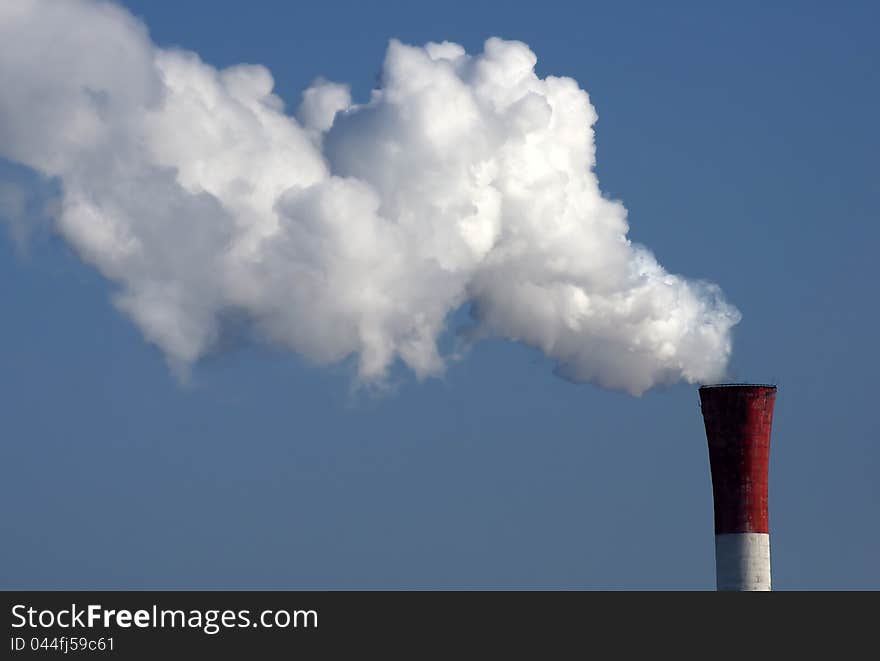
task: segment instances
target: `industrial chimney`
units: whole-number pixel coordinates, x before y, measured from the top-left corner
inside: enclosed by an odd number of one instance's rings
[[[768,471],[771,429],[776,392],[776,386],[760,385],[721,384],[701,387],[699,392],[708,443],[714,501],[716,576],[716,590],[755,591],[771,589],[768,507]]]

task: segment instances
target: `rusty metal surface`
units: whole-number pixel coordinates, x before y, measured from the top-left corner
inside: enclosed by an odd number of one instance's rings
[[[777,387],[764,385],[727,385],[705,386],[699,389],[702,410],[708,443],[713,489],[716,534],[741,533],[769,533],[768,510],[768,472],[771,428]]]

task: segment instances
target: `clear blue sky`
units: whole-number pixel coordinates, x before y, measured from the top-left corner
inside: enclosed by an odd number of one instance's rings
[[[191,386],[179,386],[156,349],[109,303],[111,287],[49,231],[41,231],[20,251],[7,231],[0,236],[0,539],[0,588],[714,588],[711,484],[696,387],[681,384],[636,398],[561,381],[537,352],[504,341],[484,341],[442,378],[421,383],[399,368],[396,393],[380,397],[351,393],[351,366],[317,370],[290,354],[246,346],[198,365]],[[376,78],[389,37],[416,44],[447,39],[476,52],[490,35],[523,40],[538,54],[538,74],[571,75],[588,91],[597,110],[598,175],[604,191],[629,207],[632,238],[649,246],[669,270],[718,282],[744,316],[736,330],[732,370],[736,379],[780,384],[771,456],[770,516],[774,588],[880,588],[880,453],[877,414],[877,279],[880,68],[877,3],[718,3],[329,2],[125,1],[148,25],[155,43],[192,49],[216,67],[245,62],[266,64],[289,107],[316,75],[352,84],[356,99],[365,99]],[[27,179],[27,174],[4,163],[0,176]]]

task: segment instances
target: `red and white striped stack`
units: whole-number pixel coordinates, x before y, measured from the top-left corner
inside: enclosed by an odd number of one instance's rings
[[[771,590],[768,508],[768,471],[771,429],[776,393],[776,386],[723,384],[701,387],[699,391],[709,450],[714,500],[716,561],[716,586],[718,590],[754,591]]]

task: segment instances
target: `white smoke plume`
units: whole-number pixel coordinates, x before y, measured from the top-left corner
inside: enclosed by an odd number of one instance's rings
[[[467,337],[500,336],[538,348],[554,361],[562,377],[638,394],[659,383],[711,381],[723,375],[731,349],[730,330],[740,319],[715,286],[668,274],[647,249],[629,242],[625,207],[602,196],[595,173],[594,110],[586,93],[570,78],[535,75],[536,55],[523,43],[491,38],[476,56],[449,42],[414,47],[390,41],[380,82],[367,103],[353,103],[347,86],[319,80],[306,91],[295,115],[286,113],[267,68],[245,64],[217,71],[192,52],[156,48],[143,25],[118,5],[92,0],[0,0],[0,155],[59,182],[62,198],[55,225],[82,258],[119,286],[115,301],[180,374],[217,345],[228,319],[245,320],[251,337],[295,351],[322,365],[357,357],[359,381],[380,383],[398,358],[420,378],[442,373],[446,360],[436,345],[453,311],[470,303],[474,319]]]

